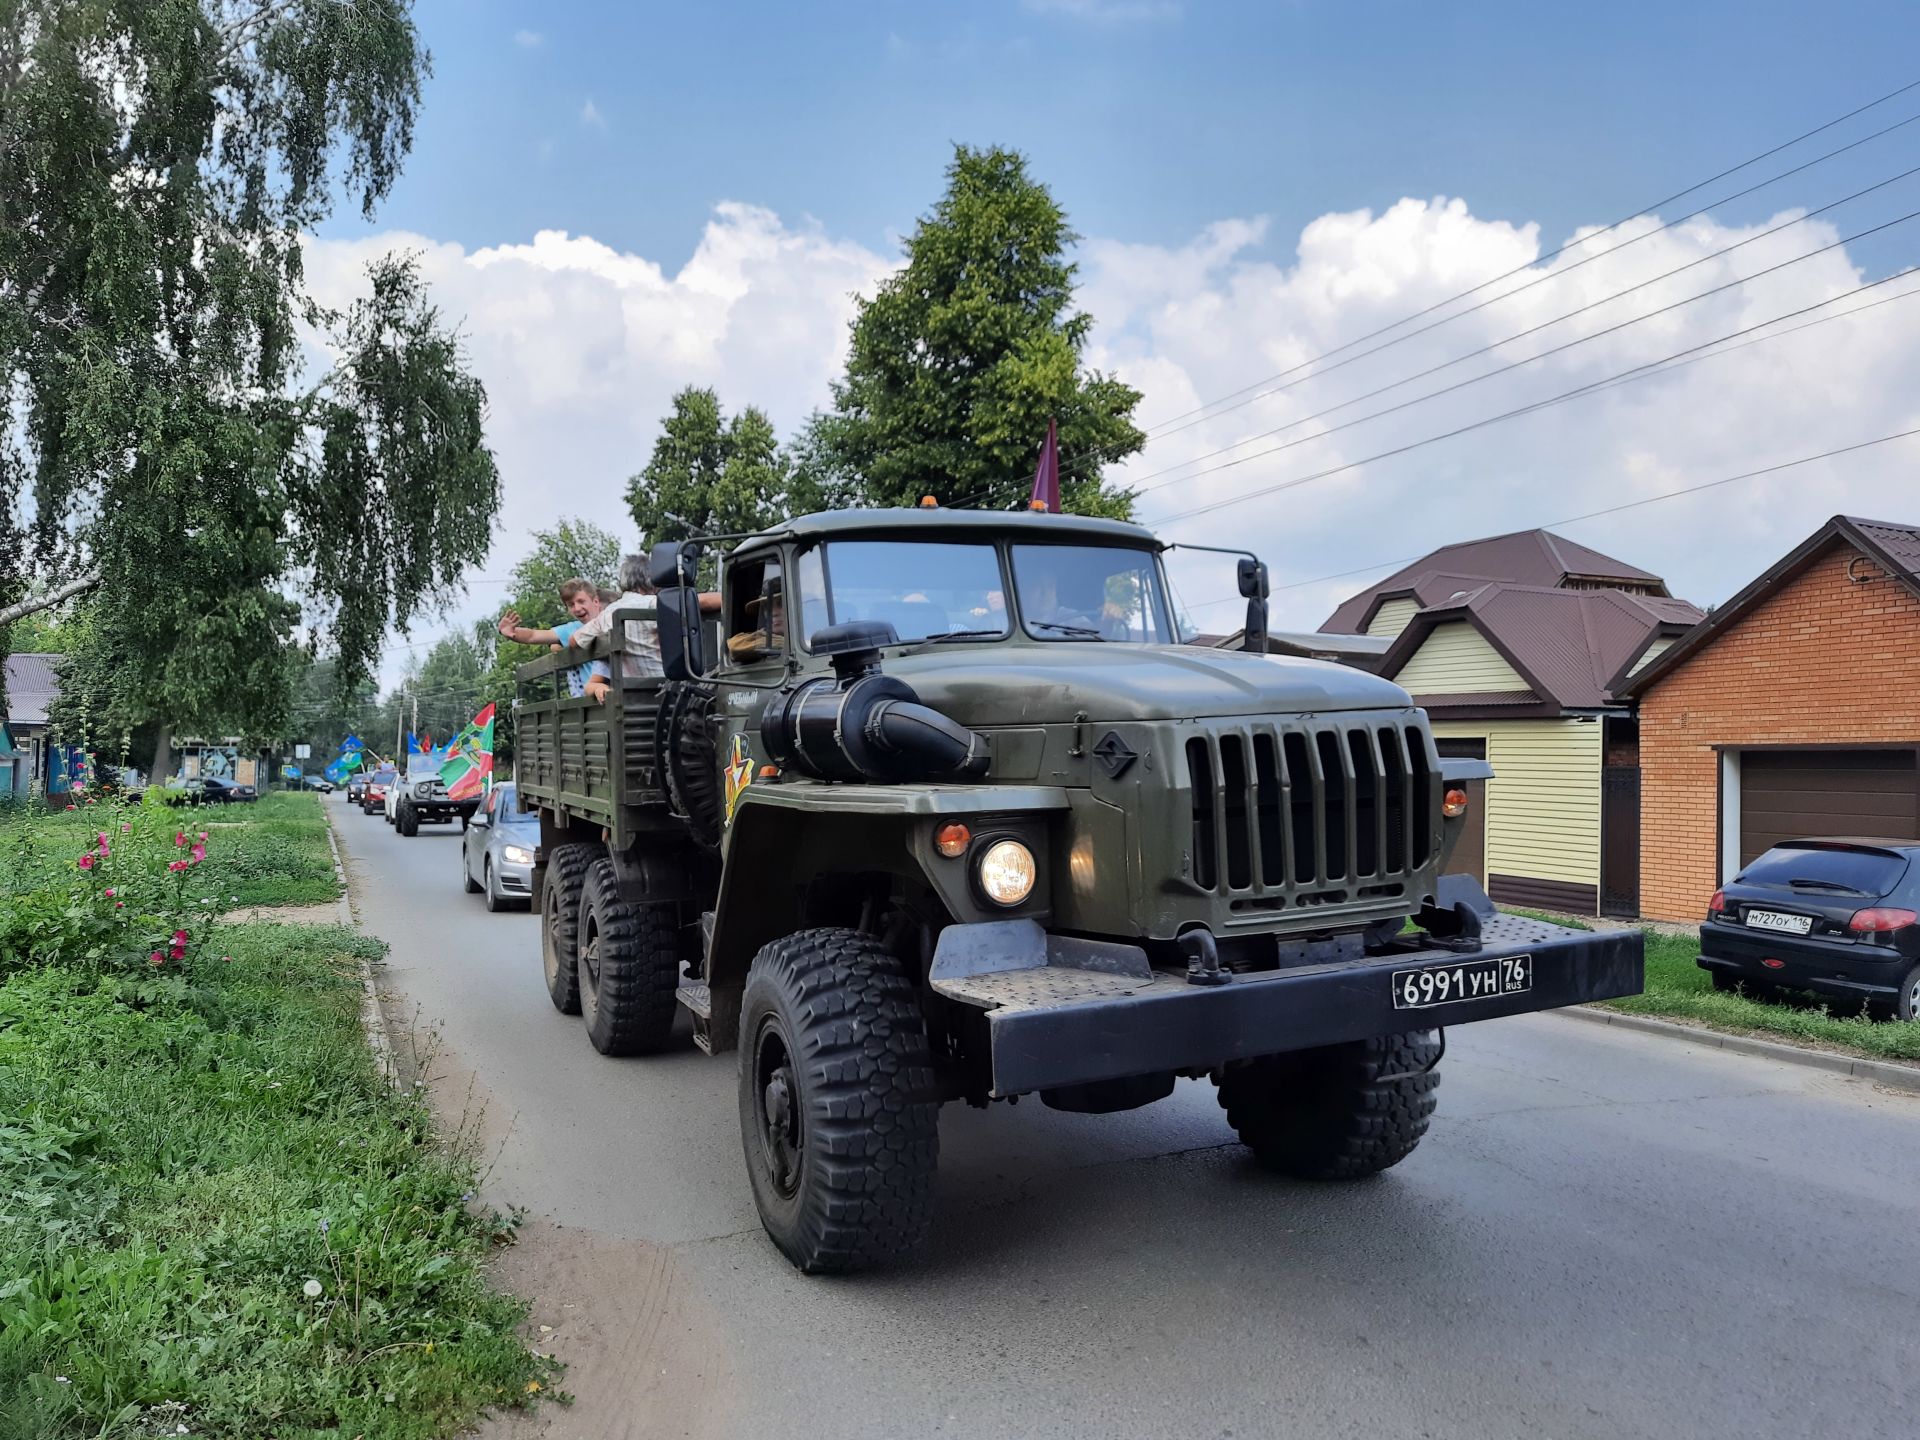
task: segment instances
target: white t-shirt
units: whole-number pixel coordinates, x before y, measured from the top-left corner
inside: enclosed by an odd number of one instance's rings
[[[662,676],[663,670],[657,625],[653,622],[629,620],[624,623],[624,648],[620,673],[627,676]],[[629,591],[610,603],[597,615],[583,624],[578,634],[590,639],[610,633],[615,611],[625,605],[654,605],[657,596]]]

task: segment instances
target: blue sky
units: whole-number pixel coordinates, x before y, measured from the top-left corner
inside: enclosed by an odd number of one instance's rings
[[[869,0],[709,0],[695,4],[421,0],[416,15],[436,61],[411,162],[380,222],[473,245],[523,239],[539,228],[562,228],[673,264],[690,253],[715,200],[749,200],[879,248],[930,202],[952,141],[1011,143],[1027,151],[1084,233],[1174,244],[1221,214],[1266,213],[1284,238],[1314,216],[1413,196],[1462,195],[1479,215],[1538,220],[1550,236],[1630,210],[1912,78],[1920,6],[1886,3],[1475,4],[1177,0],[983,0],[973,4]]]
[[[728,408],[760,404],[785,434],[828,397],[854,304],[898,264],[898,238],[936,199],[953,142],[1018,146],[1082,232],[1080,300],[1097,321],[1087,360],[1143,390],[1137,420],[1152,427],[1512,269],[1533,267],[1523,291],[1386,353],[1160,435],[1114,479],[1151,484],[1138,513],[1173,539],[1259,545],[1275,573],[1277,625],[1309,629],[1371,575],[1333,576],[1458,541],[1648,500],[1648,508],[1571,524],[1569,535],[1667,577],[1676,594],[1721,601],[1835,512],[1914,520],[1914,441],[1686,497],[1697,484],[1920,425],[1919,220],[1835,249],[1859,230],[1920,211],[1920,175],[1758,241],[1750,236],[1920,164],[1920,89],[1660,211],[1666,221],[1900,119],[1916,123],[1665,233],[1643,219],[1617,258],[1554,249],[1920,77],[1920,7],[1910,3],[1228,3],[1224,0],[814,0],[641,4],[418,0],[415,14],[435,60],[407,170],[372,225],[343,211],[309,252],[315,292],[335,304],[350,296],[367,258],[400,244],[421,251],[436,300],[460,323],[487,393],[506,498],[493,551],[476,563],[461,620],[487,612],[533,529],[568,514],[628,532],[622,495],[682,385],[713,385]],[[1396,447],[1737,334],[1752,343],[1440,445]],[[1379,419],[1345,407],[1428,366],[1489,381]],[[1235,604],[1225,572],[1177,577],[1204,624]],[[1883,306],[1835,314],[1857,284],[1891,276]]]

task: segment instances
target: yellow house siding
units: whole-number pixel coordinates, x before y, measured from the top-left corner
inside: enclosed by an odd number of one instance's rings
[[[1676,637],[1661,637],[1653,642],[1629,672],[1629,677],[1637,675],[1675,642]]]
[[[1477,630],[1462,620],[1437,625],[1392,679],[1412,694],[1461,694],[1530,689],[1525,679],[1501,656]]]
[[[1597,887],[1600,880],[1602,723],[1569,719],[1501,721],[1442,721],[1432,724],[1436,738],[1484,738],[1494,775],[1487,797],[1486,862],[1488,874],[1555,881]]]
[[[1420,608],[1418,602],[1410,597],[1400,597],[1383,602],[1363,632],[1372,637],[1395,638],[1402,632]]]

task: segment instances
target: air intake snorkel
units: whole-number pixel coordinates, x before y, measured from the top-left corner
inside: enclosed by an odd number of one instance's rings
[[[775,763],[819,780],[896,783],[910,780],[971,777],[985,774],[990,758],[985,738],[922,704],[907,683],[880,672],[880,646],[899,642],[896,630],[884,622],[854,621],[824,629],[812,635],[811,650],[831,658],[834,677],[816,677],[778,694],[767,704],[760,722],[761,741]]]

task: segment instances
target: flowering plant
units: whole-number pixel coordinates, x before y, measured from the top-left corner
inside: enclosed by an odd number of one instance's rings
[[[165,815],[139,807],[126,807],[115,825],[86,831],[80,852],[35,854],[23,840],[20,870],[31,887],[11,896],[0,919],[0,971],[32,964],[72,964],[109,973],[182,966],[195,938],[187,917],[196,915],[205,929],[205,900],[218,886],[217,877],[201,870],[208,854],[206,833],[193,840],[172,828]]]

